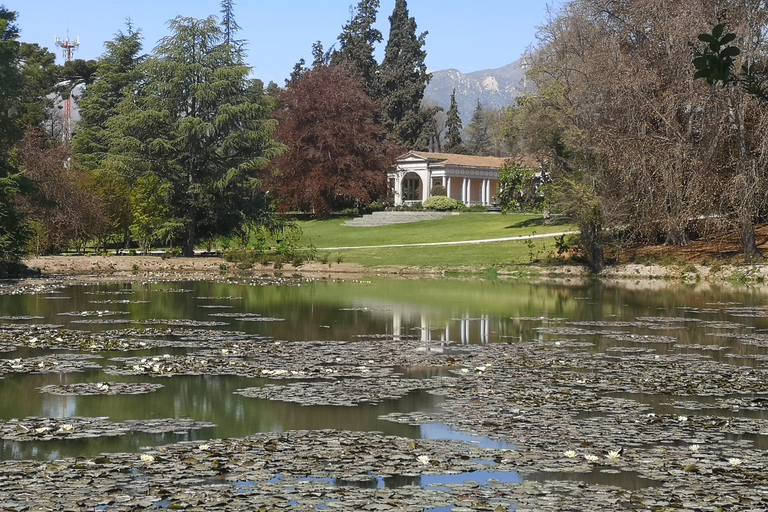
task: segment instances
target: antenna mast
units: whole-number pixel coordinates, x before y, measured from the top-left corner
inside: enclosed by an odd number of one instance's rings
[[[70,40],[68,34],[66,40],[62,40],[58,37],[55,37],[55,44],[61,48],[65,62],[71,62],[73,59],[74,53],[78,48],[80,44],[79,37],[74,40]],[[71,140],[71,131],[72,99],[71,90],[65,102],[64,109],[65,123],[63,136],[65,141]]]

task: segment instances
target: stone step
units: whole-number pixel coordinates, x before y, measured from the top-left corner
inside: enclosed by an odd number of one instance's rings
[[[418,222],[428,220],[435,220],[457,214],[450,212],[416,211],[381,211],[376,212],[352,219],[346,222],[345,225],[355,227],[371,227],[397,224]]]

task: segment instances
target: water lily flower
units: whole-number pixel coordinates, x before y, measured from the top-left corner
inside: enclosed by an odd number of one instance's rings
[[[741,464],[741,459],[737,458],[732,458],[728,459],[728,461],[731,466],[737,466]]]
[[[44,433],[50,430],[50,428],[48,427],[41,427],[36,429],[36,432],[40,434]]]
[[[478,366],[474,368],[479,372],[483,372],[488,368],[485,366]]]
[[[700,448],[701,447],[697,444],[693,444],[688,446],[688,450],[692,452],[698,452]]]
[[[210,449],[210,445],[206,444],[200,444],[198,448],[202,451],[206,451]]]
[[[147,454],[142,454],[141,457],[140,457],[143,462],[152,462],[155,460],[154,456]]]
[[[568,450],[564,452],[565,457],[571,458],[575,458],[577,454],[576,453],[574,450]]]
[[[607,458],[612,459],[617,459],[620,457],[621,451],[619,450],[613,450],[608,452]]]
[[[459,371],[463,374],[465,374],[469,373],[470,370],[467,368],[463,368]]]
[[[591,462],[596,462],[598,461],[598,457],[596,455],[590,454],[586,454],[584,457],[586,461]]]
[[[65,424],[60,426],[60,430],[64,432],[69,432],[73,431],[73,425],[71,424]]]
[[[422,456],[418,456],[417,459],[420,463],[424,465],[428,465],[430,463],[430,459],[429,457],[425,455],[420,455]]]
[[[684,416],[678,416],[678,420],[681,422],[686,422],[688,421],[688,417],[683,415]]]

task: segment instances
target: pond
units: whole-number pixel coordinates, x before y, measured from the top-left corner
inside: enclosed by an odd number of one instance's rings
[[[504,509],[524,508],[526,497],[498,490],[529,485],[549,490],[575,485],[598,485],[628,491],[666,487],[670,470],[697,479],[709,465],[742,472],[768,448],[768,295],[761,289],[639,282],[613,286],[598,282],[531,283],[513,280],[429,279],[370,279],[351,281],[288,279],[283,281],[154,283],[65,287],[44,294],[0,295],[0,461],[44,461],[177,451],[261,434],[263,447],[280,435],[292,440],[298,431],[323,447],[327,436],[384,436],[412,447],[411,466],[382,470],[372,461],[362,469],[289,470],[279,465],[263,477],[242,473],[227,479],[238,499],[274,485],[297,492],[305,486],[395,492],[416,484],[433,510],[450,510],[467,484],[499,498],[485,500]],[[151,506],[166,508],[175,502],[159,495]],[[312,506],[338,507],[331,497]],[[447,506],[433,495],[447,493]],[[294,495],[284,503],[304,503]]]

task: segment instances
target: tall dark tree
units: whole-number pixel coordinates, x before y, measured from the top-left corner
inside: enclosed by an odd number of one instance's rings
[[[386,190],[386,172],[393,163],[399,148],[384,140],[383,128],[374,119],[380,112],[380,106],[366,94],[358,76],[351,76],[344,66],[331,66],[310,70],[289,84],[280,97],[281,108],[277,112],[280,140],[289,146],[289,150],[278,162],[279,172],[270,187],[278,196],[281,209],[312,211],[316,217],[324,217],[335,209],[365,205],[383,196]]]
[[[478,100],[476,108],[471,119],[470,124],[466,129],[467,141],[467,149],[470,154],[481,156],[488,156],[491,149],[490,125],[488,117],[482,106],[481,102]]]
[[[272,102],[264,93],[262,81],[250,78],[250,69],[241,63],[237,54],[229,45],[223,44],[224,35],[214,16],[201,20],[177,16],[170,24],[172,34],[160,41],[153,56],[141,65],[144,86],[135,94],[128,96],[120,105],[119,114],[108,122],[112,159],[109,163],[132,180],[151,174],[159,178],[158,187],[169,183],[174,194],[169,200],[167,227],[177,229],[185,256],[192,256],[197,240],[218,235],[226,236],[236,234],[250,223],[259,222],[269,211],[266,198],[260,189],[260,172],[284,147],[271,138],[276,122],[271,120]]]
[[[236,38],[236,34],[241,28],[235,19],[234,10],[235,0],[221,0],[220,8],[221,16],[221,24],[223,28],[224,36],[224,43],[230,46],[234,50],[238,57],[242,58],[243,56],[245,41]]]
[[[78,163],[84,168],[92,170],[100,166],[108,150],[108,141],[105,133],[107,121],[116,115],[118,106],[130,90],[134,90],[138,87],[140,78],[137,68],[143,58],[140,54],[142,48],[140,31],[135,31],[129,26],[126,33],[118,32],[113,39],[105,43],[106,51],[98,60],[98,70],[94,82],[86,88],[85,92],[78,105],[81,119],[78,125],[78,129],[72,142],[73,150]]]
[[[374,45],[382,41],[382,33],[374,27],[380,3],[379,0],[361,0],[355,8],[351,10],[352,17],[343,28],[342,33],[339,37],[340,49],[332,54],[332,63],[346,66],[351,73],[359,75],[362,79],[366,92],[373,97],[376,93],[376,81],[378,65],[373,55]]]
[[[425,143],[429,141],[430,117],[421,114],[421,103],[425,89],[431,77],[427,70],[425,62],[426,52],[423,48],[427,32],[416,35],[417,26],[414,18],[409,16],[406,0],[396,0],[393,12],[389,18],[390,30],[383,61],[380,67],[377,96],[382,103],[387,128],[401,144],[410,149],[425,149]]]
[[[15,263],[22,257],[29,234],[13,202],[14,197],[21,191],[22,177],[11,164],[9,153],[14,143],[18,140],[22,133],[18,120],[21,113],[21,102],[23,79],[19,62],[19,52],[20,46],[17,40],[19,32],[15,24],[16,14],[0,5],[0,274],[5,274],[4,267],[7,263]]]
[[[463,125],[459,113],[455,95],[455,89],[454,87],[450,100],[450,104],[445,125],[446,132],[445,137],[445,142],[443,147],[444,151],[449,153],[464,154],[467,152],[462,140],[461,132]]]
[[[37,44],[21,43],[19,56],[22,66],[24,82],[22,100],[22,114],[19,122],[26,128],[40,128],[50,114],[54,102],[50,95],[58,79],[58,68],[55,63],[56,58],[55,54]]]

